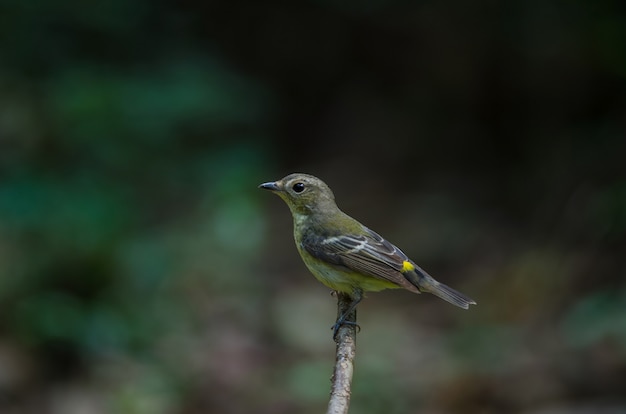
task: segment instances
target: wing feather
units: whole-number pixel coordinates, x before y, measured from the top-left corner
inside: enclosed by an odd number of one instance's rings
[[[308,253],[317,258],[339,266],[345,267],[356,272],[392,282],[404,287],[409,283],[400,272],[408,258],[402,251],[373,231],[366,228],[366,233],[362,235],[343,235],[327,237],[311,234],[304,237],[302,241],[302,246]]]

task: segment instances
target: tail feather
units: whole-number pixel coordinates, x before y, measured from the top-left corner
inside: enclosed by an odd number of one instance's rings
[[[433,280],[435,283],[423,291],[433,294],[446,301],[456,306],[460,307],[464,309],[468,309],[469,305],[476,304],[474,300],[442,283]]]
[[[477,304],[474,300],[450,287],[437,281],[425,272],[420,272],[421,269],[416,268],[415,271],[405,274],[405,277],[421,291],[419,292],[428,292],[454,305],[468,310],[469,305],[473,305]]]

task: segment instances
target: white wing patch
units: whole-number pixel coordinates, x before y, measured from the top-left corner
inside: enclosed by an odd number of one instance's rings
[[[341,237],[331,237],[322,241],[322,245],[335,245],[339,243],[343,244],[344,246],[348,244],[355,246],[351,248],[344,250],[341,254],[346,254],[355,253],[360,251],[367,247],[367,239],[357,239],[345,236]]]

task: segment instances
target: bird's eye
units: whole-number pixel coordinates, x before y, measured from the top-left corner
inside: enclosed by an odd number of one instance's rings
[[[305,186],[303,183],[299,182],[297,183],[295,183],[292,188],[294,192],[299,193],[300,193],[305,190]]]

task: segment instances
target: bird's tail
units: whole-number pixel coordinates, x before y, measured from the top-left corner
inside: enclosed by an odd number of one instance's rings
[[[404,274],[407,279],[418,288],[420,292],[427,292],[433,294],[446,301],[454,305],[468,310],[469,305],[476,304],[474,300],[444,284],[437,281],[420,268],[415,265],[415,269],[410,272]]]

